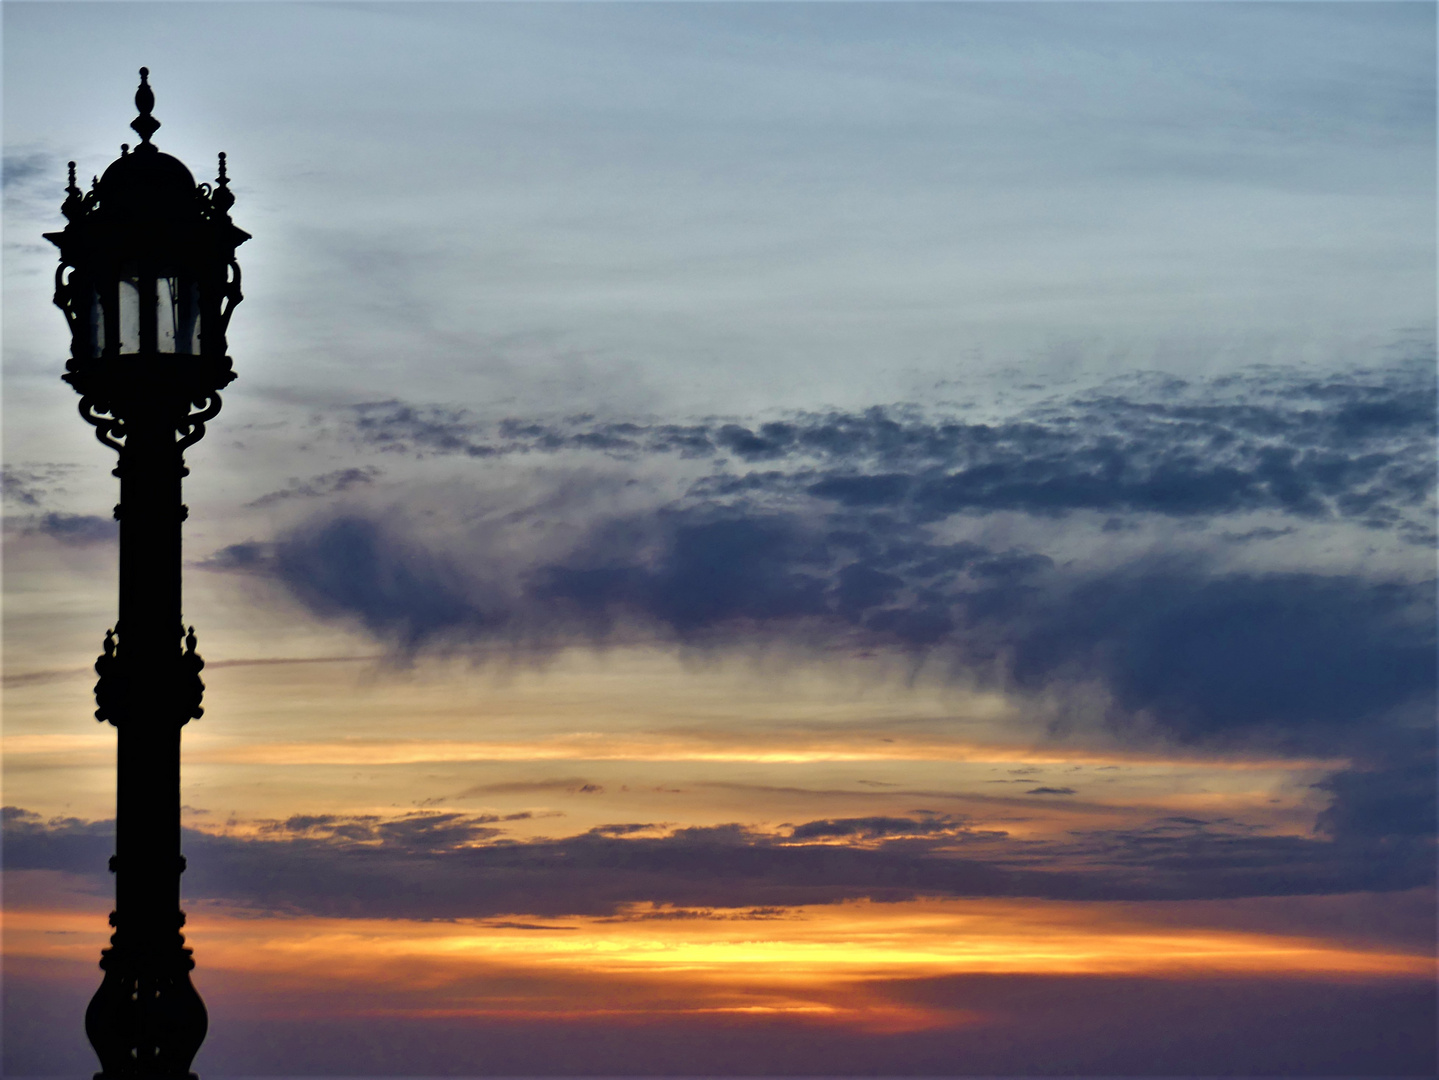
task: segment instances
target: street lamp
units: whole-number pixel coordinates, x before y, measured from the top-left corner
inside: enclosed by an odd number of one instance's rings
[[[70,162],[63,231],[44,235],[61,249],[54,299],[67,318],[73,339],[65,379],[81,396],[79,411],[105,445],[119,452],[120,504],[119,618],[96,664],[97,718],[117,728],[116,853],[109,863],[117,883],[111,946],[102,953],[103,980],[87,1010],[84,1026],[102,1064],[101,1078],[185,1077],[207,1030],[206,1010],[188,975],[195,964],[181,934],[180,730],[200,714],[203,689],[193,627],[185,634],[181,608],[181,486],[184,449],[198,441],[221,407],[219,393],[234,377],[224,335],[231,313],[242,298],[235,248],[250,236],[232,224],[224,153],[216,184],[198,184],[180,160],[159,152],[149,139],[159,127],[146,68],[141,68],[133,127],[142,140],[132,152],[127,148],[82,197]]]

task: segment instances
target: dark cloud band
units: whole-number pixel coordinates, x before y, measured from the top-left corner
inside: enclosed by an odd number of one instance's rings
[[[491,815],[420,813],[396,818],[293,818],[247,838],[189,831],[184,839],[191,866],[185,882],[188,895],[272,911],[341,916],[419,918],[614,916],[639,903],[678,909],[769,909],[861,899],[894,901],[924,897],[1018,897],[1079,900],[1180,900],[1404,890],[1433,883],[1432,839],[1390,832],[1307,838],[1256,835],[1234,822],[1171,817],[1132,829],[1074,833],[1064,842],[1021,841],[934,814],[811,821],[770,833],[735,824],[655,833],[653,826],[601,827],[567,839],[504,839],[504,822]],[[6,865],[11,870],[50,869],[100,877],[112,844],[113,822],[47,821],[16,808],[6,808]],[[1354,811],[1341,780],[1336,805]]]
[[[1432,498],[1435,385],[1432,361],[1426,359],[1388,369],[1320,380],[1280,369],[1190,385],[1176,379],[1128,381],[998,423],[978,423],[908,406],[803,414],[759,424],[711,421],[688,424],[601,421],[588,415],[548,422],[509,420],[487,425],[467,410],[390,401],[356,406],[349,430],[362,443],[397,453],[493,458],[525,454],[596,453],[626,461],[659,456],[706,459],[722,467],[696,490],[708,496],[760,491],[803,493],[851,508],[887,508],[923,520],[1005,511],[1057,516],[1077,511],[1193,517],[1269,511],[1309,520],[1345,519],[1378,529],[1404,526],[1418,543],[1433,533],[1421,509]]]

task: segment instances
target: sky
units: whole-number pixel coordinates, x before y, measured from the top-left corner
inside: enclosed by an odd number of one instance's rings
[[[150,67],[160,146],[206,182],[227,153],[246,294],[228,332],[238,379],[186,462],[185,609],[207,661],[205,715],[184,730],[185,910],[212,1029],[195,1065],[201,1075],[1432,1075],[1435,1052],[1435,7],[1425,3],[4,3],[3,24],[4,1075],[88,1075],[95,1065],[81,1028],[111,905],[115,731],[93,721],[92,664],[115,611],[114,465],[59,380],[69,341],[50,299],[67,160],[98,175],[128,141],[138,67]]]

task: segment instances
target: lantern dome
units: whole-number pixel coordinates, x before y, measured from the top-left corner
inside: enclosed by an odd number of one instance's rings
[[[196,181],[187,167],[177,158],[158,151],[152,144],[144,144],[133,152],[124,154],[107,168],[97,184],[97,191],[102,205],[107,211],[120,213],[151,212],[175,205],[186,205],[194,200],[196,193]]]

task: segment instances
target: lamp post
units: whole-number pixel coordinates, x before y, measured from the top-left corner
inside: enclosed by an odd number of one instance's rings
[[[181,525],[188,512],[180,501],[185,449],[199,440],[222,404],[218,392],[234,379],[224,333],[234,306],[242,300],[235,248],[248,238],[228,217],[233,202],[221,153],[217,183],[198,185],[182,162],[161,152],[149,141],[158,127],[147,69],[141,68],[133,128],[141,137],[82,195],[70,162],[63,231],[44,235],[61,249],[54,301],[67,317],[73,341],[64,379],[82,396],[78,408],[101,442],[119,453],[119,618],[97,662],[96,718],[117,727],[116,853],[109,862],[117,885],[111,944],[102,954],[103,979],[86,1012],[85,1029],[102,1063],[100,1078],[185,1077],[208,1028],[205,1008],[189,977],[195,964],[181,934],[180,730],[201,713],[202,685],[194,632],[181,626]]]

